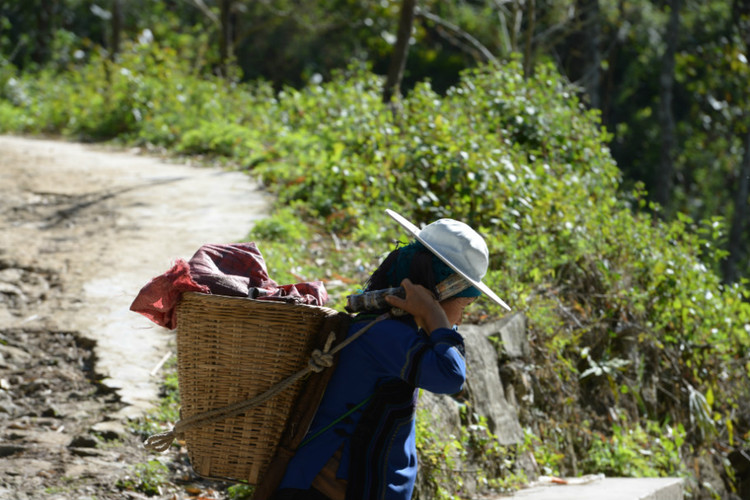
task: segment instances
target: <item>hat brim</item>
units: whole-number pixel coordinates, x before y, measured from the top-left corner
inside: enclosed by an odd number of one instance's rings
[[[390,209],[386,209],[386,213],[406,230],[432,253],[439,258],[454,271],[459,274],[476,288],[493,301],[500,305],[508,311],[512,309],[486,285],[480,281],[476,281],[468,276],[433,247],[427,242],[419,236],[420,229],[396,212]]]

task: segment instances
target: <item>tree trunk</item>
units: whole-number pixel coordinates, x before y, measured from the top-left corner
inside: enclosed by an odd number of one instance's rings
[[[400,88],[409,48],[409,43],[415,16],[416,0],[402,0],[401,9],[396,41],[389,66],[386,82],[383,91],[383,102],[387,104],[391,102],[394,97],[400,94]]]
[[[522,0],[513,0],[511,4],[510,25],[509,32],[510,30],[510,52],[518,52],[518,35],[520,31],[521,19],[523,15],[523,10],[519,6],[519,2]]]
[[[740,274],[738,264],[743,256],[744,250],[743,237],[747,223],[750,185],[750,129],[745,132],[743,160],[740,168],[738,182],[734,202],[734,208],[727,247],[728,255],[723,263],[723,282],[732,283],[738,280]]]
[[[659,83],[660,83],[660,95],[659,118],[662,139],[659,169],[655,179],[654,200],[663,207],[665,214],[669,212],[674,172],[674,157],[677,145],[675,121],[672,107],[673,95],[675,59],[680,25],[680,6],[681,0],[669,0],[670,14],[665,36],[666,46],[661,63]]]
[[[120,50],[120,46],[122,26],[122,0],[112,0],[112,11],[110,49],[110,58],[114,61]]]
[[[523,62],[524,76],[527,78],[533,76],[535,62],[534,61],[534,54],[533,39],[535,31],[536,17],[536,0],[525,0],[527,24],[525,32],[524,51],[524,58]]]
[[[50,56],[50,46],[52,38],[53,28],[53,17],[57,2],[56,0],[41,0],[35,10],[36,18],[36,25],[35,42],[32,54],[32,59],[35,63],[42,64],[46,62]]]
[[[583,42],[584,66],[584,71],[582,77],[582,84],[589,98],[590,107],[597,109],[601,107],[600,87],[601,77],[601,69],[602,55],[600,46],[601,32],[601,24],[599,0],[577,0],[577,7],[581,13]]]
[[[232,0],[220,0],[219,4],[220,10],[220,38],[219,42],[220,62],[220,69],[222,76],[226,77],[229,73],[228,68],[229,63],[233,56],[232,51],[233,40],[232,27],[232,13],[231,15]]]
[[[616,101],[616,90],[619,84],[616,81],[616,77],[620,51],[623,45],[619,37],[616,36],[607,42],[611,45],[606,51],[608,64],[606,69],[601,74],[600,108],[603,128],[604,127],[612,131],[616,130],[615,117],[616,113],[613,110],[613,101]],[[618,16],[622,19],[626,18],[624,0],[618,0],[617,7]]]

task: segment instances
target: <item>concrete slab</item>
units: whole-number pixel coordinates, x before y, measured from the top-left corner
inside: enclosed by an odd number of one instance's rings
[[[515,499],[538,500],[683,500],[683,480],[679,478],[604,478],[584,484],[550,484],[521,490],[509,497],[498,497],[494,500],[511,498]]]

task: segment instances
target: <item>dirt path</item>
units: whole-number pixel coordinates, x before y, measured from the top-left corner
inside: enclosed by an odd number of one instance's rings
[[[158,380],[152,372],[168,352],[172,334],[127,310],[136,293],[151,278],[168,269],[176,258],[189,258],[201,244],[234,242],[246,236],[254,221],[266,212],[268,200],[249,177],[241,173],[167,163],[147,156],[63,142],[0,136],[0,433],[0,498],[61,498],[107,497],[84,477],[97,475],[97,465],[112,478],[127,465],[125,458],[93,443],[109,429],[122,440],[124,418],[141,415],[157,398]],[[124,498],[122,492],[111,498]]]

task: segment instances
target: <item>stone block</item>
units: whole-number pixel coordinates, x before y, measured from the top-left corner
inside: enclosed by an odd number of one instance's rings
[[[500,376],[497,352],[491,342],[487,339],[486,330],[483,326],[463,325],[460,330],[465,342],[467,361],[467,387],[471,404],[474,411],[487,418],[490,429],[497,437],[500,444],[506,445],[520,443],[523,439],[523,434],[515,408],[506,400],[502,382]]]

